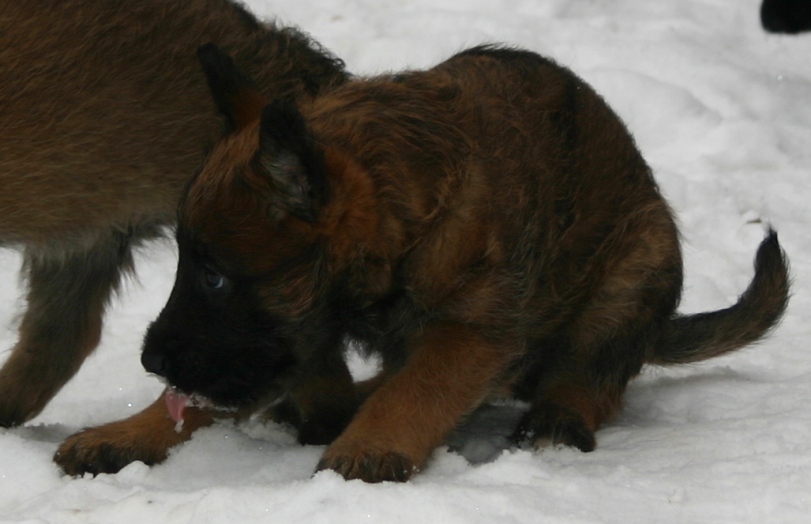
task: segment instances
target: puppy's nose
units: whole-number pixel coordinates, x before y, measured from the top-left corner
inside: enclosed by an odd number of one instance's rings
[[[149,372],[161,376],[165,376],[167,369],[167,360],[165,356],[160,353],[154,352],[143,352],[141,358],[142,366]]]

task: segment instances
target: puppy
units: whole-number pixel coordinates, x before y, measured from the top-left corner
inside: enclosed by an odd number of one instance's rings
[[[341,420],[322,422],[323,434],[335,434],[318,467],[369,482],[406,480],[423,467],[431,452],[468,413],[488,399],[512,395],[532,405],[514,431],[514,440],[540,446],[550,442],[592,451],[597,428],[618,409],[627,383],[646,364],[690,363],[723,354],[760,339],[778,322],[788,302],[788,269],[775,233],[770,232],[757,251],[754,280],[736,304],[725,310],[687,316],[675,313],[683,281],[677,228],[647,166],[620,120],[591,88],[565,68],[531,52],[490,46],[471,48],[431,69],[351,82],[297,106],[285,100],[266,101],[225,53],[210,45],[200,52],[215,99],[234,129],[216,146],[182,198],[177,233],[179,264],[175,286],[163,311],[146,333],[142,358],[145,367],[177,388],[169,405],[180,420],[185,405],[196,401],[231,409],[251,409],[294,396],[298,388],[342,371],[341,354],[346,340],[353,340],[384,360],[381,375],[357,388],[365,400],[345,429]],[[306,411],[315,417],[330,410]]]
[[[252,76],[254,88],[265,96],[287,100],[308,99],[346,80],[343,64],[297,30],[261,23],[236,3],[226,0],[141,0],[134,2],[111,0],[7,2],[0,23],[0,244],[21,249],[24,254],[24,275],[28,285],[27,308],[21,322],[18,341],[0,371],[0,426],[11,427],[34,417],[72,376],[99,341],[105,305],[124,273],[132,268],[132,249],[174,223],[180,192],[224,127],[223,118],[212,101],[195,53],[199,46],[213,40],[232,53]]]

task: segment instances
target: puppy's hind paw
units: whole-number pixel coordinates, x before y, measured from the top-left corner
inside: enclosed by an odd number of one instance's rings
[[[595,434],[586,424],[580,415],[573,411],[554,404],[544,404],[533,408],[524,415],[512,436],[512,440],[518,444],[528,444],[537,449],[544,447],[550,444],[570,446],[585,452],[592,452],[596,446]]]

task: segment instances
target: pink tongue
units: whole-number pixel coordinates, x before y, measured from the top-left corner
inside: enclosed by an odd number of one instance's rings
[[[190,401],[189,397],[171,388],[167,388],[164,395],[167,408],[170,416],[174,422],[178,423],[183,421],[183,413]]]

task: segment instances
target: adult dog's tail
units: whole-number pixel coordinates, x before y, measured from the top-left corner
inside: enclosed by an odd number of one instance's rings
[[[770,230],[758,249],[755,261],[755,275],[747,290],[741,295],[737,303],[723,310],[675,317],[667,325],[661,339],[649,356],[647,363],[661,365],[683,364],[701,361],[728,353],[760,339],[778,324],[788,304],[790,283],[788,263],[778,241],[777,234]]]

